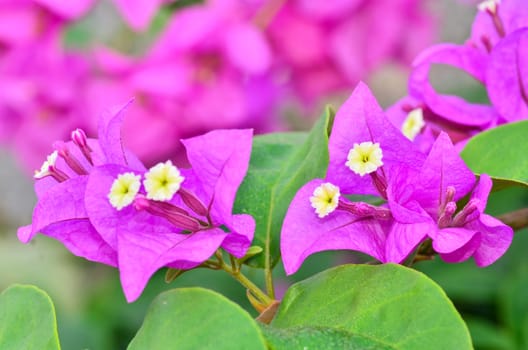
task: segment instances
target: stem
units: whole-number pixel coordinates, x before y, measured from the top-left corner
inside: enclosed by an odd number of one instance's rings
[[[250,280],[239,271],[234,270],[226,264],[222,264],[222,268],[238,281],[245,287],[257,298],[263,303],[266,307],[272,304],[275,301],[267,295],[257,286]]]
[[[273,282],[272,270],[268,263],[268,258],[266,259],[265,276],[265,280],[266,290],[269,296],[273,299],[275,299],[274,285]]]
[[[498,219],[515,230],[518,230],[523,228],[528,227],[528,208],[524,208],[498,216]]]
[[[237,263],[234,257],[230,254],[229,255],[230,261],[233,271],[238,272],[240,272],[240,267]]]

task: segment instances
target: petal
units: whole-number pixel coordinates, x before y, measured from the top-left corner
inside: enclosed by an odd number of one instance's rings
[[[328,20],[337,19],[350,14],[350,12],[354,11],[366,1],[364,0],[344,0],[324,1],[304,0],[300,0],[296,2],[300,12],[312,18],[319,20]]]
[[[485,80],[485,74],[488,60],[486,54],[475,48],[467,46],[461,46],[449,44],[436,45],[424,51],[417,57],[413,63],[413,68],[409,80],[409,91],[410,95],[422,101],[437,115],[448,121],[461,125],[471,127],[479,127],[484,128],[493,122],[497,117],[496,112],[490,107],[482,105],[469,103],[462,99],[456,96],[438,94],[434,89],[429,80],[430,69],[433,64],[442,64],[451,66],[460,69],[484,84]]]
[[[486,174],[481,174],[479,180],[472,193],[471,198],[479,199],[478,208],[479,212],[483,213],[487,205],[488,198],[492,188],[493,183],[490,177]]]
[[[528,28],[517,31],[509,35],[498,43],[491,52],[489,63],[486,76],[486,83],[490,100],[499,113],[509,122],[528,118]]]
[[[200,184],[203,192],[201,198],[207,206],[211,205],[211,211],[213,218],[219,220],[218,222],[223,223],[225,218],[230,218],[237,190],[245,176],[248,168],[251,151],[253,131],[249,129],[243,130],[215,130],[203,135],[181,141],[187,150],[187,157]]]
[[[284,220],[281,232],[281,252],[285,270],[288,275],[297,271],[305,259],[311,254],[326,250],[338,250],[343,249],[359,251],[370,255],[381,261],[385,261],[385,241],[386,233],[390,227],[390,220],[386,223],[371,219],[358,220],[352,214],[338,210],[334,211],[324,218],[319,218],[312,207],[309,199],[315,188],[325,181],[320,179],[315,179],[303,186],[297,193],[291,203]]]
[[[460,262],[467,259],[473,254],[480,244],[482,236],[477,231],[465,228],[453,227],[449,227],[438,230],[432,238],[433,240],[433,247],[435,251],[441,254],[447,254],[456,253],[451,256],[451,258],[459,258],[459,260],[445,260],[449,262]]]
[[[35,234],[41,231],[50,225],[71,220],[84,219],[88,217],[84,204],[84,196],[88,178],[87,176],[80,176],[65,181],[47,189],[47,191],[40,196],[33,213],[32,226],[31,232],[27,226],[19,229],[18,235],[20,240],[24,243],[29,242]]]
[[[445,196],[447,187],[452,185],[455,189],[455,193],[454,200],[457,201],[467,194],[473,187],[475,183],[475,176],[461,158],[451,142],[448,135],[442,132],[438,137],[433,146],[422,168],[420,175],[416,180],[417,189],[415,198],[427,212],[434,216],[436,215],[441,201]]]
[[[174,57],[174,53],[181,53],[182,51],[191,50],[205,41],[208,37],[213,35],[217,29],[222,26],[222,19],[216,13],[206,6],[202,5],[194,5],[177,12],[171,19],[166,28],[156,41],[155,46],[151,49],[150,57]]]
[[[507,35],[520,28],[528,27],[528,9],[525,0],[509,0],[507,1],[502,1],[499,5],[499,15]],[[483,43],[482,39],[486,38],[493,47],[502,39],[497,30],[491,16],[486,11],[480,11],[476,16],[472,26],[471,39],[471,44],[479,47],[482,51],[486,51],[487,47]]]
[[[170,264],[173,267],[189,269],[198,265],[213,255],[227,235],[222,229],[216,228],[187,235],[171,233],[156,233],[130,230],[118,231],[118,253],[120,276],[121,282],[125,296],[128,302],[133,302],[139,297],[151,276],[160,268]]]
[[[349,98],[337,112],[329,141],[330,161],[327,174],[328,181],[340,187],[343,194],[378,194],[372,183],[370,176],[361,177],[355,174],[345,165],[348,153],[355,143],[370,141],[379,143],[383,153],[383,168],[389,178],[392,166],[405,164],[412,168],[418,168],[423,163],[424,155],[397,129],[391,123],[384,114],[371,92],[365,84],[359,83]]]
[[[272,59],[271,54],[271,50],[262,32],[253,26],[242,22],[228,27],[225,36],[225,52],[231,63],[242,71],[249,74],[262,74],[269,68]]]
[[[242,258],[251,244],[255,230],[255,220],[251,215],[245,214],[239,214],[237,215],[233,215],[231,222],[226,224],[230,230],[230,232],[226,237],[222,245],[222,247],[231,254],[238,258]]]
[[[36,2],[52,11],[57,14],[64,17],[69,20],[73,20],[78,19],[87,13],[93,4],[94,0],[65,1],[60,0],[34,0]]]
[[[423,103],[416,99],[410,96],[406,96],[398,101],[394,104],[386,109],[385,112],[388,118],[391,122],[398,130],[402,130],[403,125],[408,116],[410,111],[414,109],[423,107]],[[433,134],[431,123],[427,123],[423,128],[416,136],[413,142],[422,153],[428,154],[436,138]]]
[[[429,215],[421,208],[415,198],[416,186],[417,178],[419,174],[418,170],[407,167],[402,165],[394,168],[393,176],[389,180],[387,190],[388,204],[394,218],[401,223],[409,223],[426,221],[430,219]]]
[[[134,171],[126,167],[115,165],[105,165],[107,166],[95,167],[90,174],[86,187],[86,195],[84,201],[89,218],[97,231],[101,236],[112,248],[117,250],[117,235],[121,230],[128,230],[143,231],[150,234],[155,234],[171,232],[178,230],[166,220],[162,218],[151,215],[144,211],[138,211],[131,206],[126,207],[119,211],[111,205],[108,198],[108,194],[113,183],[119,174]]]
[[[509,247],[513,239],[514,233],[510,227],[504,224],[499,220],[486,214],[481,214],[479,219],[473,221],[466,225],[466,227],[476,230],[482,235],[482,242],[474,254],[475,263],[480,267],[484,267],[493,263],[503,255]]]
[[[101,237],[91,224],[87,218],[82,220],[74,220],[57,223],[51,225],[42,230],[42,233],[59,241],[76,256],[82,257],[88,260],[105,264],[115,267],[117,267],[117,254]]]
[[[402,263],[418,246],[418,245],[424,241],[428,234],[430,232],[435,229],[434,221],[430,220],[425,222],[406,223],[394,222],[387,237],[385,252],[386,257],[384,262]]]
[[[191,73],[190,68],[173,59],[171,63],[163,64],[157,63],[141,67],[137,67],[131,76],[129,82],[134,88],[142,92],[159,96],[173,98],[183,98],[188,91],[191,84]]]
[[[122,143],[121,134],[121,129],[125,116],[125,110],[129,107],[133,100],[131,100],[120,106],[115,106],[107,110],[103,111],[99,118],[98,133],[98,137],[101,148],[106,156],[109,163],[120,164],[124,165],[127,164]]]

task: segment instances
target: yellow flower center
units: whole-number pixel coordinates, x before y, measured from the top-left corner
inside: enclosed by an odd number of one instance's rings
[[[134,199],[140,188],[140,183],[141,175],[136,175],[131,172],[119,174],[112,184],[108,197],[108,198],[112,206],[118,210],[120,210],[125,207],[131,204],[134,200]]]
[[[332,212],[337,208],[340,195],[340,191],[338,187],[330,183],[323,183],[314,190],[313,194],[310,198],[311,205],[314,209],[319,218],[323,218]]]
[[[354,143],[353,148],[349,151],[345,165],[351,169],[355,173],[361,176],[374,172],[383,164],[382,160],[383,156],[379,143],[373,143],[369,141],[360,143],[361,144]]]
[[[169,159],[166,163],[159,163],[150,169],[146,174],[143,184],[147,193],[146,198],[159,201],[169,201],[180,188],[180,186],[184,179],[177,167],[173,165]]]
[[[417,108],[410,111],[408,115],[403,124],[401,130],[406,137],[412,141],[419,133],[425,125],[423,116],[423,112],[421,108]]]

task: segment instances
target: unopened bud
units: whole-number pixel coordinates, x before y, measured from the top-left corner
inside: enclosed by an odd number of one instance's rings
[[[453,222],[453,226],[461,227],[467,223],[472,221],[477,218],[480,214],[478,207],[480,203],[480,199],[474,198],[469,201],[459,213],[454,217]]]
[[[91,164],[93,164],[91,156],[92,151],[87,142],[87,137],[85,133],[82,129],[77,128],[73,132],[72,130],[71,136],[72,142],[78,147],[89,162]]]
[[[182,213],[182,209],[178,208],[167,202],[163,203],[158,201],[150,200],[142,196],[137,196],[134,202],[134,207],[138,210],[144,210],[150,213],[150,214],[164,218],[177,227],[183,230],[194,232],[204,228],[197,219]]]
[[[71,153],[68,148],[67,144],[62,141],[57,141],[53,143],[53,147],[57,150],[58,154],[75,173],[79,175],[87,175],[88,172]]]
[[[208,210],[199,198],[198,198],[192,193],[181,187],[178,193],[183,201],[192,211],[201,216],[207,216],[208,212]]]
[[[451,201],[445,205],[445,207],[440,214],[438,220],[438,226],[439,228],[443,228],[451,226],[452,222],[452,218],[457,208],[457,206],[455,202]]]

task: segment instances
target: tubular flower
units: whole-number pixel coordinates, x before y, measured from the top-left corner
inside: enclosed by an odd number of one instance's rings
[[[116,180],[112,184],[108,197],[111,204],[118,210],[120,210],[125,207],[129,205],[134,201],[135,197],[139,190],[140,186],[140,175],[136,175],[131,172],[126,172],[128,173],[119,174]]]
[[[316,179],[309,182],[298,191],[291,203],[283,223],[281,234],[281,250],[286,272],[290,274],[297,270],[305,258],[316,252],[327,250],[347,249],[359,251],[370,255],[382,262],[401,262],[426,238],[425,221],[418,216],[417,220],[403,221],[395,220],[392,215],[390,204],[373,205],[365,202],[351,202],[343,194],[375,195],[380,203],[387,201],[387,189],[395,176],[395,169],[402,164],[419,169],[425,157],[386,117],[366,86],[360,83],[350,97],[339,110],[336,116],[329,142],[330,159],[326,179]]]
[[[180,186],[184,179],[180,174],[180,172],[176,166],[174,166],[170,160],[169,160],[164,163],[159,163],[150,169],[145,175],[145,179],[143,184],[147,193],[147,198],[160,201],[169,201],[180,188]]]
[[[221,130],[183,141],[192,168],[179,171],[169,160],[147,170],[139,160],[122,145],[120,131],[126,106],[102,114],[98,130],[98,140],[86,139],[84,132],[76,129],[72,134],[72,142],[56,142],[55,150],[37,173],[36,189],[38,202],[34,212],[32,225],[19,228],[18,234],[20,241],[27,242],[38,232],[58,239],[75,254],[91,260],[119,267],[122,286],[127,300],[132,301],[138,298],[152,274],[161,267],[189,269],[201,264],[221,248],[239,258],[244,256],[253,238],[255,223],[252,217],[244,214],[234,215],[232,210],[237,190],[247,171],[251,150],[252,130]]]
[[[352,171],[361,176],[374,172],[383,165],[382,159],[383,155],[379,143],[363,142],[359,144],[355,143],[353,147],[349,152],[347,158],[347,162],[345,163]]]
[[[405,169],[401,169],[399,178],[392,183],[388,191],[389,195],[389,202],[395,202],[393,213],[395,218],[403,220],[413,215],[420,216],[430,224],[427,235],[432,239],[433,248],[446,262],[460,262],[474,256],[476,264],[481,267],[490,265],[503,255],[511,243],[513,236],[513,230],[498,220],[484,213],[487,200],[492,185],[491,180],[486,174],[482,174],[477,184],[474,175],[466,166],[454,148],[447,135],[443,133],[437,139],[421,170],[410,173]],[[471,198],[462,208],[457,208],[456,202],[467,195]]]
[[[85,203],[93,226],[117,253],[122,286],[127,300],[132,301],[138,298],[152,274],[160,268],[167,267],[182,269],[194,268],[212,256],[219,247],[238,257],[243,257],[252,240],[255,226],[253,218],[244,214],[232,215],[232,209],[236,192],[247,170],[251,148],[252,130],[217,130],[204,135],[182,141],[187,150],[187,156],[192,168],[179,170],[169,161],[161,163],[142,173],[143,185],[131,200],[131,204],[119,210],[108,197],[109,192],[121,175],[132,171],[127,165],[107,164],[94,168],[90,174],[86,190]]]
[[[416,108],[409,112],[406,118],[401,127],[402,132],[409,140],[413,141],[423,128],[425,124],[423,116],[423,110],[420,108]]]
[[[314,190],[312,197],[310,197],[310,201],[312,206],[315,210],[316,214],[321,218],[325,217],[336,209],[338,205],[340,195],[339,188],[335,186],[330,183],[323,183]]]
[[[114,161],[124,164],[139,171],[144,169],[140,162],[122,148],[119,134],[114,127],[122,118],[127,105],[103,113],[99,131],[99,140],[87,139],[84,131],[76,130],[72,133],[72,142],[58,142],[54,144],[55,150],[46,160],[39,171],[35,173],[35,189],[38,199],[33,215],[32,224],[19,228],[17,233],[19,240],[25,243],[29,242],[37,232],[61,241],[73,254],[90,260],[114,266],[118,265],[116,252],[94,227],[91,222],[85,206],[85,193],[90,172],[96,167]],[[112,196],[117,201],[117,205],[124,205],[128,197],[125,193],[122,197]]]

